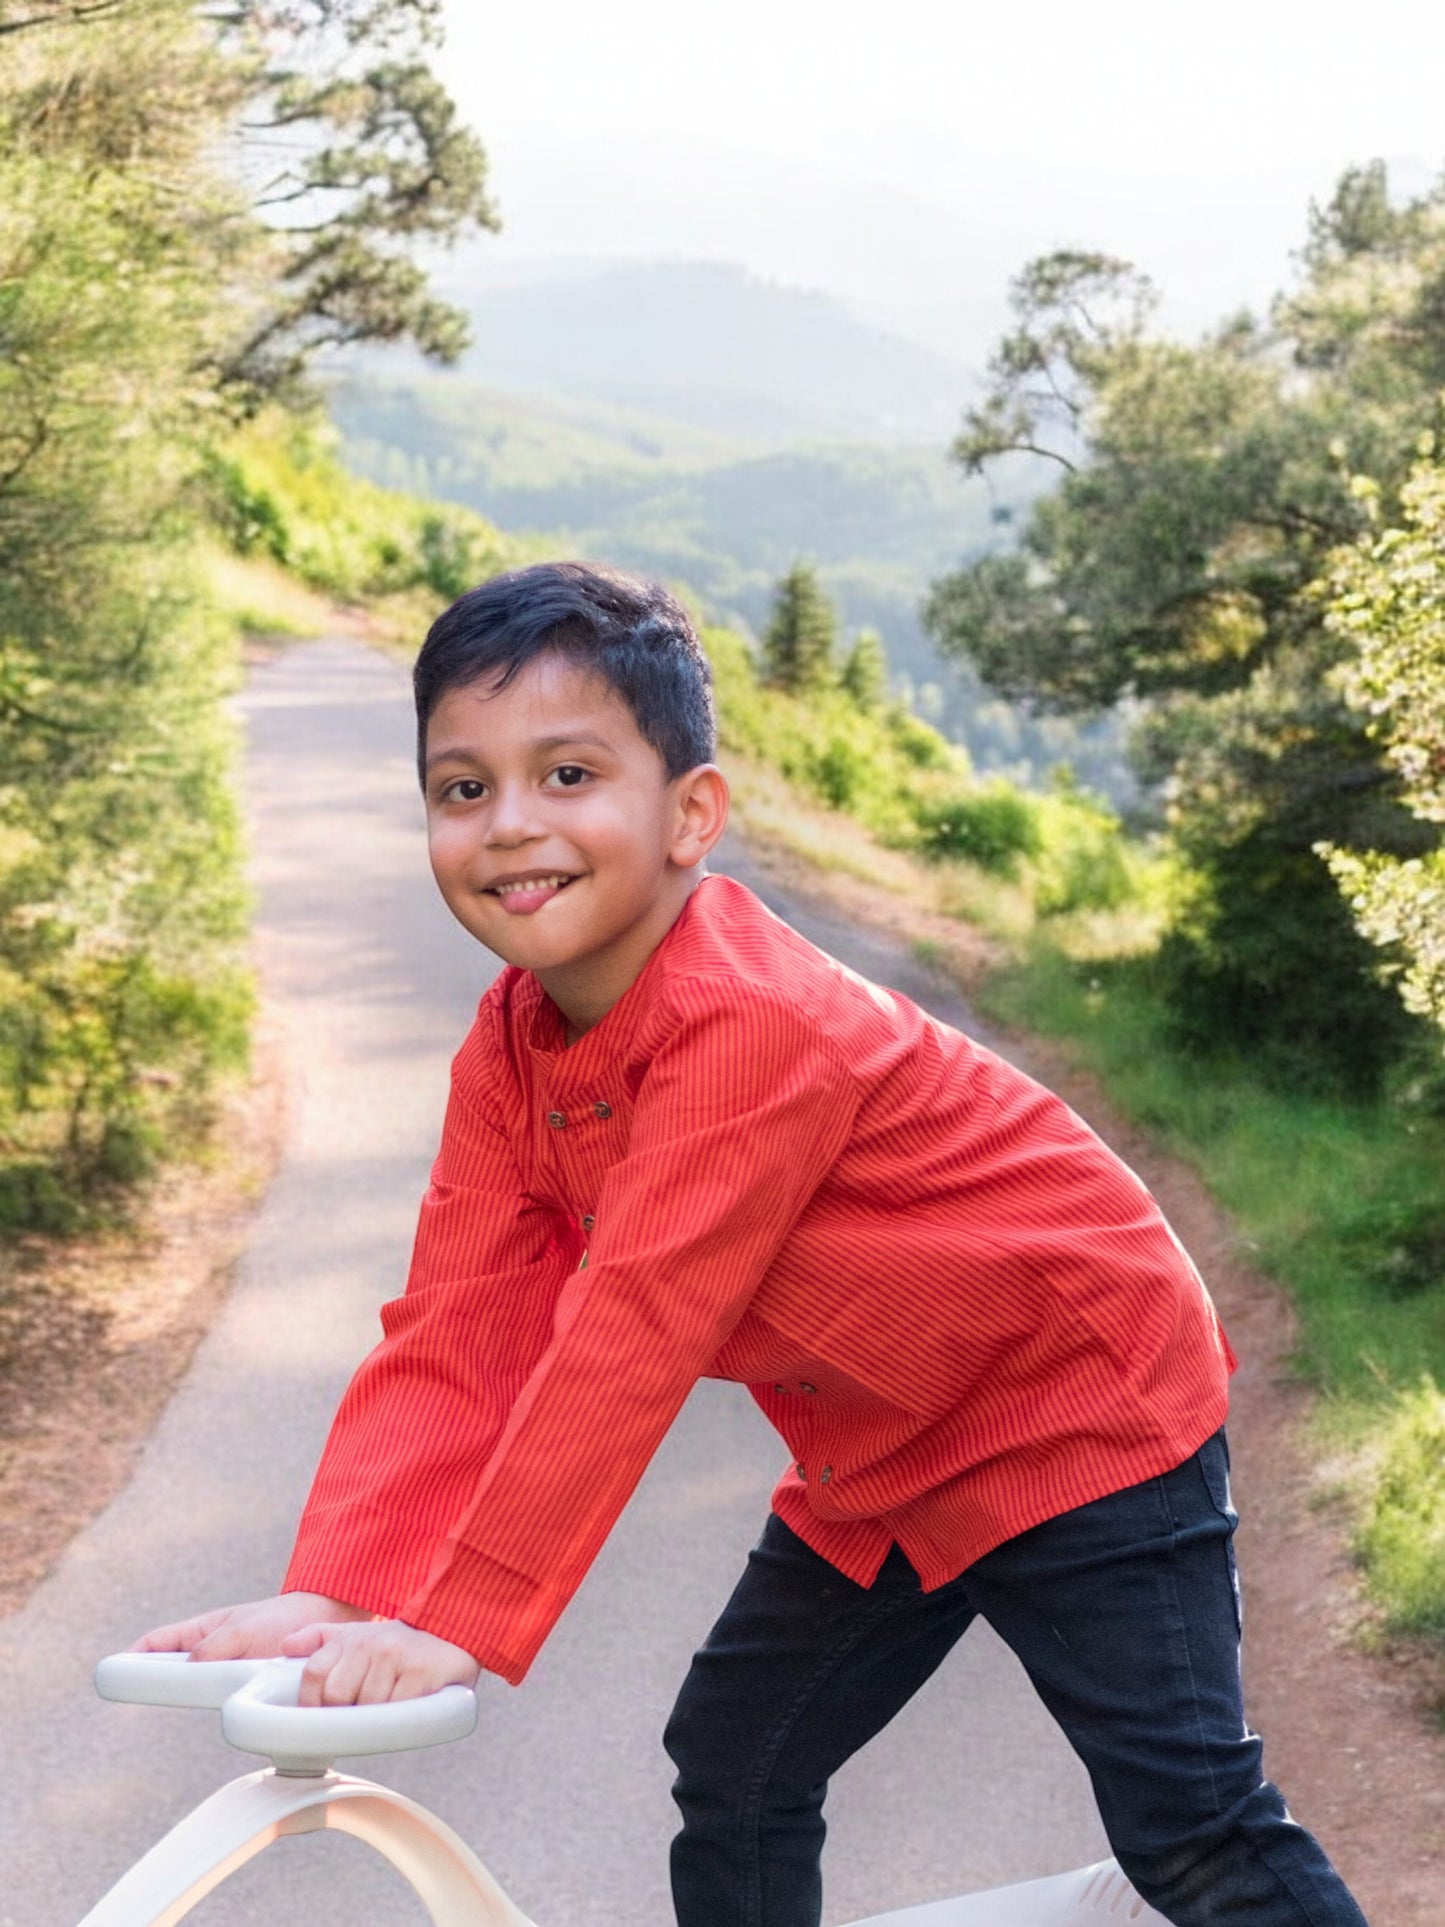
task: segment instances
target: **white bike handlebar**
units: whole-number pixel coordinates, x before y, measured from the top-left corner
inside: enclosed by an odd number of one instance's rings
[[[268,1756],[280,1773],[323,1774],[335,1758],[417,1749],[464,1738],[476,1727],[476,1694],[457,1684],[425,1697],[372,1705],[302,1708],[296,1704],[304,1661],[297,1659],[248,1659],[198,1662],[181,1653],[123,1653],[104,1658],[96,1668],[95,1689],[106,1700],[149,1705],[220,1709],[223,1737],[236,1748]]]

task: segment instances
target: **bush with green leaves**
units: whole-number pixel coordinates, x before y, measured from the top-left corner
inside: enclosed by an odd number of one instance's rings
[[[543,544],[507,538],[477,513],[459,506],[426,501],[361,480],[344,469],[335,455],[336,434],[318,412],[300,415],[270,409],[244,425],[208,454],[203,489],[207,514],[235,552],[269,557],[318,590],[355,602],[421,588],[448,602],[490,575],[539,553]]]
[[[1350,645],[1335,677],[1352,707],[1366,717],[1369,735],[1385,745],[1386,760],[1402,785],[1403,800],[1425,829],[1422,848],[1408,855],[1346,848],[1327,840],[1318,845],[1364,936],[1385,949],[1387,974],[1397,983],[1405,1008],[1445,1028],[1445,831],[1445,729],[1445,473],[1432,436],[1422,442],[1422,456],[1400,493],[1398,526],[1384,527],[1379,485],[1361,478],[1354,488],[1370,514],[1370,528],[1361,542],[1338,551],[1320,585],[1328,627]]]
[[[195,1138],[216,1072],[244,1057],[249,990],[242,955],[246,909],[223,699],[236,682],[232,636],[199,597],[210,507],[222,514],[230,540],[346,593],[416,581],[445,596],[460,576],[492,567],[493,545],[476,518],[366,497],[319,449],[309,462],[305,427],[269,473],[258,442],[231,436],[238,420],[296,385],[307,360],[328,342],[409,338],[443,358],[461,344],[461,316],[428,298],[424,274],[403,257],[408,241],[491,224],[482,153],[414,52],[437,22],[436,0],[303,0],[199,9],[188,0],[108,0],[102,5],[0,0],[0,801],[0,1225],[65,1230],[140,1176],[160,1149]]]
[[[247,991],[236,948],[244,927],[235,808],[227,786],[230,742],[219,704],[231,675],[221,641],[191,588],[191,522],[183,498],[192,445],[205,430],[205,383],[187,376],[217,350],[232,322],[220,290],[234,263],[228,190],[211,172],[208,149],[232,96],[207,32],[187,9],[151,7],[141,19],[95,25],[78,50],[21,38],[0,91],[0,757],[0,1222],[64,1229],[101,1187],[133,1180],[167,1132],[200,1115],[212,1068],[243,1053]],[[142,54],[166,84],[137,90],[133,79]]]
[[[1416,1388],[1398,1395],[1392,1416],[1379,1439],[1365,1512],[1356,1534],[1356,1548],[1373,1592],[1386,1603],[1388,1630],[1445,1637],[1445,1393],[1427,1376]]]
[[[965,752],[899,704],[862,707],[842,684],[790,694],[761,676],[745,640],[733,631],[709,629],[704,634],[716,681],[723,745],[767,764],[831,809],[845,811],[888,844],[936,859],[961,859],[1027,886],[1038,915],[1113,908],[1128,900],[1136,886],[1122,825],[1115,814],[1065,778],[1048,794],[1034,795],[1003,779],[976,777]]]
[[[1016,879],[1022,858],[1037,857],[1043,845],[1038,813],[1031,799],[1006,781],[995,779],[985,784],[925,791],[918,796],[913,809],[920,849],[930,857],[962,857],[988,872]]]
[[[1036,709],[1085,716],[1126,700],[1135,710],[1134,767],[1161,806],[1175,850],[1199,881],[1161,956],[1160,981],[1191,1044],[1228,1051],[1241,1046],[1361,1092],[1380,1089],[1419,1025],[1401,1024],[1381,989],[1374,937],[1396,941],[1414,956],[1403,981],[1417,1011],[1430,1005],[1438,948],[1427,941],[1438,904],[1437,840],[1410,810],[1399,763],[1384,755],[1338,671],[1351,655],[1350,630],[1382,596],[1356,583],[1354,614],[1326,618],[1317,584],[1339,552],[1362,555],[1377,535],[1352,470],[1376,476],[1389,525],[1423,432],[1437,425],[1445,366],[1438,302],[1445,266],[1445,188],[1401,202],[1378,164],[1346,173],[1328,205],[1313,210],[1297,288],[1276,301],[1267,322],[1235,315],[1195,344],[1167,338],[1152,327],[1157,291],[1129,264],[1095,252],[1061,251],[1028,264],[1012,286],[1013,326],[994,352],[982,400],[968,411],[952,453],[969,473],[1029,452],[1055,461],[1059,486],[1031,506],[1013,550],[987,554],[934,584],[926,618],[942,650],[966,656],[996,691]],[[1360,917],[1343,916],[1320,851],[1331,851]],[[1424,558],[1428,534],[1397,537]]]

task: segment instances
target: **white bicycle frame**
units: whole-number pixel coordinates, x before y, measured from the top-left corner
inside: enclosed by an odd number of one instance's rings
[[[428,1697],[373,1706],[304,1709],[296,1706],[302,1660],[191,1661],[185,1654],[128,1654],[107,1657],[96,1669],[96,1690],[111,1701],[220,1710],[223,1735],[233,1746],[270,1758],[271,1767],[239,1777],[201,1803],[137,1863],[85,1917],[79,1927],[172,1927],[231,1873],[279,1837],[334,1827],[370,1844],[410,1884],[436,1927],[532,1927],[458,1835],[417,1804],[383,1786],[333,1771],[336,1758],[414,1749],[461,1739],[473,1730],[478,1715],[474,1693],[456,1685]],[[1112,1860],[1072,1872],[873,1916],[852,1927],[1084,1927],[1106,1918],[1122,1927],[1169,1927],[1138,1895]]]

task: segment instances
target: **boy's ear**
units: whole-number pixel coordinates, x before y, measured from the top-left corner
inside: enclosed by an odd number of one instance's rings
[[[726,778],[715,764],[702,764],[684,774],[676,782],[674,834],[669,854],[677,868],[691,868],[705,857],[722,837],[728,820],[730,796]]]

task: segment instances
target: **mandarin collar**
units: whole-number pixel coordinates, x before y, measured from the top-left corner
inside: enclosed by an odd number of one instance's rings
[[[633,982],[604,1016],[572,1045],[566,1045],[566,1023],[562,1012],[534,975],[527,973],[531,1007],[523,1019],[528,1048],[538,1069],[553,1082],[580,1083],[589,1080],[624,1053],[635,1036],[641,1016],[662,975],[666,956],[675,948],[694,913],[694,904],[713,874],[702,877]]]

